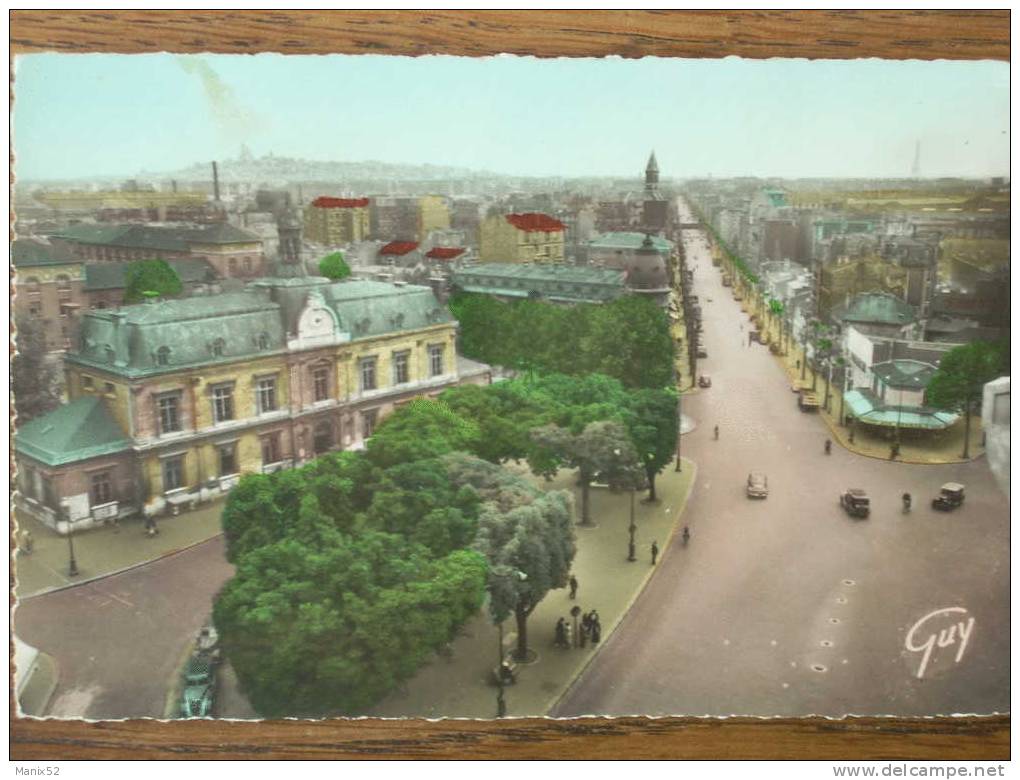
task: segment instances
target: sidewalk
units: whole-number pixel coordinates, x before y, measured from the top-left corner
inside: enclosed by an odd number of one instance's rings
[[[15,561],[15,597],[22,599],[112,574],[181,550],[218,535],[221,531],[220,518],[223,502],[215,500],[194,511],[157,520],[159,535],[151,537],[146,536],[141,518],[122,521],[118,530],[110,526],[79,532],[72,539],[79,575],[69,578],[69,544],[67,536],[59,535],[26,512],[17,510],[14,514],[18,529],[27,528],[34,538],[33,552],[29,554],[17,550]]]
[[[650,543],[657,540],[661,556],[666,554],[670,537],[680,520],[695,473],[694,465],[685,459],[679,475],[670,465],[657,479],[658,504],[642,504],[643,491],[636,495],[635,510],[637,562],[627,562],[630,493],[593,488],[590,496],[596,528],[577,528],[577,552],[572,570],[580,583],[576,601],[570,601],[568,588],[550,591],[528,620],[528,647],[537,653],[535,662],[519,666],[518,682],[505,688],[508,717],[541,716],[547,713],[585,668],[637,598],[654,569],[650,565]],[[496,717],[497,688],[491,681],[491,671],[499,659],[498,631],[489,618],[487,606],[463,628],[449,655],[438,656],[403,687],[365,714],[378,717],[450,717],[490,719]],[[570,608],[576,604],[584,613],[597,608],[603,627],[602,643],[584,648],[560,649],[553,646],[554,625],[561,616],[571,623]],[[543,489],[573,489],[576,473],[564,470],[552,483],[541,482]],[[504,625],[503,648],[511,650],[516,639],[516,626],[512,617]]]
[[[911,431],[905,431],[901,439],[900,453],[896,461],[913,464],[946,464],[968,462],[962,456],[965,424],[962,418],[948,430],[926,434],[918,434],[916,440]],[[834,442],[857,454],[878,459],[890,459],[891,430],[888,437],[867,426],[857,425],[852,444],[849,439],[850,429],[839,422],[840,405],[839,390],[834,386],[830,391],[829,409],[820,408],[819,414],[828,428]],[[774,356],[788,376],[790,385],[801,380],[801,371],[797,363],[804,360],[803,348],[791,340],[789,354]],[[970,461],[983,455],[981,418],[977,415],[971,415]],[[763,339],[778,339],[778,329],[769,329],[767,316],[760,326]],[[824,401],[826,380],[824,374],[819,374],[816,384],[819,403]],[[812,380],[812,371],[810,366],[803,372],[809,387]],[[745,300],[741,305],[745,313],[749,313],[749,306]],[[796,403],[796,398],[791,391],[791,403]]]

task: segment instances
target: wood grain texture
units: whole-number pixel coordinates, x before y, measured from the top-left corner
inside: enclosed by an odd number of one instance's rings
[[[544,56],[599,56],[744,57],[1009,59],[1009,10],[974,12],[948,11],[493,11],[375,12],[281,11],[11,11],[10,28],[12,54],[45,51],[78,52],[254,52],[484,55],[503,52]],[[11,706],[10,755],[13,760],[104,759],[546,758],[825,759],[966,759],[990,761],[1009,758],[1010,716],[951,719],[779,719],[773,720],[617,719],[474,721],[387,721],[181,722],[125,721],[90,723],[16,718]]]
[[[606,56],[718,57],[731,54],[749,57],[793,56],[815,58],[879,57],[894,58],[1009,59],[1009,11],[466,11],[232,11],[22,11],[11,12],[11,46],[14,54],[34,51],[193,52],[251,53],[265,50],[299,54],[338,52],[401,55],[447,54],[482,55],[506,52],[544,56]]]
[[[614,719],[467,721],[283,721],[255,723],[183,721],[164,723],[137,721],[90,723],[51,721],[20,721],[12,726],[11,757],[18,759],[51,759],[57,756],[78,759],[319,759],[480,759],[497,757],[511,759],[778,759],[782,758],[910,760],[928,758],[993,761],[1009,756],[1009,717],[952,721],[854,719],[845,721],[779,719],[775,720]]]

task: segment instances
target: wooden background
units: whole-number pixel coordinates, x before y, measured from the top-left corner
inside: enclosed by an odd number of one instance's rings
[[[789,56],[819,58],[1009,59],[1009,10],[995,11],[351,11],[11,11],[10,30],[12,54],[43,51],[78,52],[254,52],[484,55],[505,52],[543,56]],[[120,721],[95,723],[17,719],[11,701],[11,759],[158,759],[497,758],[956,759],[991,760],[1009,758],[1009,716],[944,719],[778,719],[774,720],[618,719],[467,721],[369,721],[183,722]]]

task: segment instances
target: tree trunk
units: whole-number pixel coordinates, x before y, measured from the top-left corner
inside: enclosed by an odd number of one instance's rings
[[[528,656],[527,637],[527,622],[530,612],[523,605],[518,604],[515,609],[515,616],[517,627],[517,647],[514,655],[516,661],[526,661]]]
[[[971,398],[968,396],[965,402],[965,438],[962,456],[965,460],[969,458],[969,450],[971,406]]]
[[[649,489],[648,502],[655,502],[657,499],[655,488],[655,473],[652,469],[647,469],[646,472],[649,484]]]
[[[581,518],[581,525],[586,526],[591,525],[590,514],[590,477],[582,472],[581,479],[582,505]]]

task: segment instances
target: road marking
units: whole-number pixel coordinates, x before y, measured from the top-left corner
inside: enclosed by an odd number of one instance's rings
[[[133,603],[121,598],[114,594],[108,592],[104,592],[104,595],[108,596],[112,599],[124,605],[129,607],[133,607],[135,605]]]

